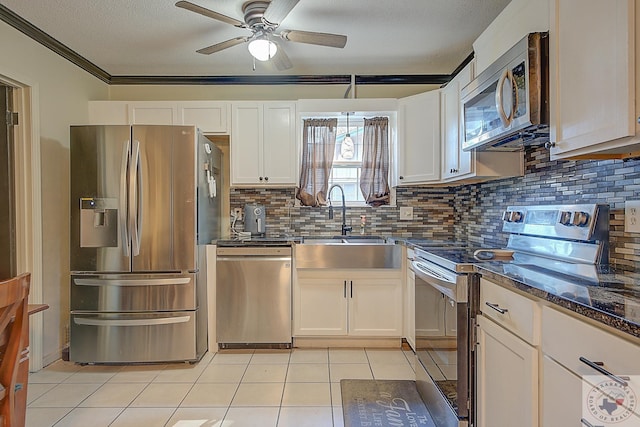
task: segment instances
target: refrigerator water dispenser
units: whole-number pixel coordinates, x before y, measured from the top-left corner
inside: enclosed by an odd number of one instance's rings
[[[118,247],[118,218],[117,199],[99,198],[80,198],[80,247]]]

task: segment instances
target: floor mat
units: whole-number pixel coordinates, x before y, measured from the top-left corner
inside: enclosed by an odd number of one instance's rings
[[[340,383],[345,427],[384,427],[417,426],[436,427],[419,395],[414,381],[406,380],[357,380],[343,379]]]

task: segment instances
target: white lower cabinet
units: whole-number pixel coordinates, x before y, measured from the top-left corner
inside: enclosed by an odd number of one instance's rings
[[[538,353],[537,349],[511,333],[481,315],[478,319],[478,344],[476,352],[477,374],[477,413],[478,427],[531,427],[538,426]]]
[[[637,379],[640,374],[640,341],[630,336],[628,340],[575,316],[571,316],[550,307],[542,307],[542,346],[543,360],[541,377],[542,391],[542,419],[544,427],[569,427],[588,426],[582,419],[594,426],[607,425],[634,426],[638,425],[638,406],[636,398],[629,399],[623,387],[618,385],[611,377],[604,376],[586,362],[590,362],[597,366],[618,377],[626,379],[629,383],[627,390],[637,393],[640,388],[640,384]],[[596,390],[600,387],[611,395],[623,398],[621,406],[611,401],[607,410],[607,397],[598,392],[592,395],[590,390]],[[637,415],[632,414],[628,411],[632,406]]]
[[[402,337],[402,283],[400,269],[389,271],[361,270],[323,270],[306,269],[298,270],[293,292],[294,336],[356,336],[379,337]]]
[[[478,316],[476,358],[477,377],[476,382],[477,427],[537,427],[539,418],[538,391],[538,371],[540,332],[540,307],[536,301],[481,278],[480,287],[480,309],[483,314]]]
[[[547,427],[586,427],[581,423],[582,399],[582,383],[579,377],[569,371],[547,356],[543,356],[542,361],[541,402],[543,410],[541,418],[542,426]]]

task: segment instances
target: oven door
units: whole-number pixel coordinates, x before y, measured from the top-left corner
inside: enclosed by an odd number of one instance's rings
[[[417,258],[412,263],[411,268],[415,273],[415,344],[416,356],[420,362],[416,367],[416,383],[422,398],[438,426],[455,427],[468,425],[472,402],[470,391],[472,381],[471,376],[469,348],[469,305],[467,301],[470,275],[452,272],[421,258]]]

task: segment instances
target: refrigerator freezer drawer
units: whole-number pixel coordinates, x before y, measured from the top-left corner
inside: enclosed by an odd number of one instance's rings
[[[71,275],[71,310],[82,311],[111,312],[131,312],[185,310],[193,310],[197,308],[196,295],[196,274],[135,275]]]
[[[71,313],[71,320],[69,357],[71,361],[82,363],[128,363],[143,362],[147,363],[173,361],[195,361],[201,357],[196,346],[196,317],[199,311],[184,311],[147,314],[139,314],[111,313],[107,314]]]

